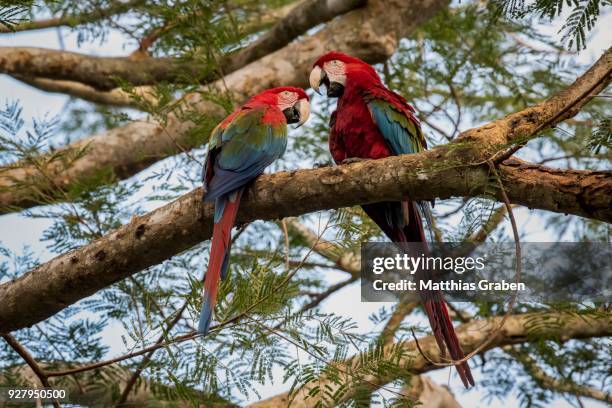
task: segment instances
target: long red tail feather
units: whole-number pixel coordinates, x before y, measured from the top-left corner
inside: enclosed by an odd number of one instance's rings
[[[208,331],[216,301],[219,280],[225,273],[228,266],[228,259],[230,254],[231,238],[231,231],[235,223],[236,217],[240,202],[242,190],[238,190],[225,198],[225,203],[216,203],[223,205],[222,213],[219,219],[214,224],[211,247],[208,266],[204,281],[203,298],[201,313],[198,328],[198,332],[205,335]]]
[[[427,242],[422,219],[417,208],[416,203],[405,200],[401,203],[390,203],[390,202],[371,204],[363,206],[366,212],[381,228],[393,242]],[[419,293],[424,304],[424,309],[429,320],[431,328],[442,356],[446,355],[448,349],[451,359],[456,360],[464,359],[465,355],[461,347],[446,306],[442,292],[438,291],[425,291]],[[386,214],[395,205],[403,212],[407,206],[409,212],[408,217],[404,214],[403,218],[408,218],[408,224],[402,228],[395,225],[390,225],[389,220],[394,218]],[[474,386],[475,383],[467,361],[455,367],[465,387]]]

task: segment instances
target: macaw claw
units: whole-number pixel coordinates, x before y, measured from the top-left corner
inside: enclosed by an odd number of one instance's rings
[[[341,163],[342,165],[356,163],[361,162],[366,160],[368,159],[356,157],[350,157],[352,158],[347,158],[342,161]]]
[[[314,168],[318,168],[329,167],[332,165],[328,162],[315,162],[313,166]]]

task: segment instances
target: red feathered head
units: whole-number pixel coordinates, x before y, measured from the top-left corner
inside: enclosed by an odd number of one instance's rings
[[[262,104],[277,106],[284,114],[289,124],[296,123],[300,126],[307,121],[310,113],[309,97],[303,89],[295,87],[289,87],[287,86],[268,89],[256,95],[249,99],[245,106]]]
[[[321,83],[326,86],[328,97],[338,97],[342,95],[343,91],[346,86],[356,86],[382,82],[374,68],[365,62],[359,59],[337,51],[332,51],[325,54],[318,59],[313,66],[313,69],[310,75],[310,85],[318,94]]]

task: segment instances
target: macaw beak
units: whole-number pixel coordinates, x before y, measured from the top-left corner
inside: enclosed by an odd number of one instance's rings
[[[327,92],[327,98],[337,98],[341,97],[344,91],[344,86],[342,82],[332,81],[325,71],[318,66],[315,66],[311,72],[309,80],[310,84],[312,88],[317,94],[322,95],[319,89],[321,85],[325,85]]]
[[[303,98],[303,99],[298,100],[298,101],[294,106],[294,108],[298,111],[299,117],[298,123],[296,127],[297,128],[301,126],[308,120],[310,113],[310,105],[308,100]]]
[[[309,80],[311,88],[318,94],[321,95],[320,91],[319,90],[320,86],[323,82],[326,77],[326,73],[319,66],[315,66],[311,72],[310,75]]]
[[[297,123],[296,129],[301,126],[308,120],[310,113],[310,106],[308,100],[304,99],[299,99],[292,107],[282,110],[288,124],[293,124]]]

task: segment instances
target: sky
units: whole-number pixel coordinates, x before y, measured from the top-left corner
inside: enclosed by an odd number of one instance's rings
[[[124,49],[125,38],[114,30],[104,44],[88,43],[78,46],[76,36],[67,29],[39,31],[0,35],[0,46],[34,46],[60,50],[63,44],[66,50],[76,51],[87,54],[103,56],[123,56],[131,51]],[[45,242],[40,241],[41,234],[51,224],[49,220],[27,218],[19,214],[0,215],[0,242],[18,254],[27,245],[43,261],[50,259],[53,255],[47,250]],[[25,119],[60,114],[68,101],[66,96],[41,92],[4,75],[0,75],[0,104],[17,99],[22,105]],[[333,312],[353,318],[361,331],[366,332],[375,329],[368,317],[380,307],[381,303],[364,303],[360,301],[360,284],[354,284],[338,292],[322,304],[323,312]],[[478,387],[466,392],[454,372],[449,376],[450,369],[442,369],[428,374],[437,384],[448,384],[461,404],[466,407],[509,407],[519,405],[516,399],[481,401],[484,391]],[[608,12],[603,15],[597,25],[597,29],[591,33],[588,48],[575,58],[580,62],[586,64],[592,63],[600,56],[602,51],[610,46],[610,26],[612,26],[612,13]],[[541,219],[531,211],[523,208],[514,211],[524,240],[536,242],[555,240],[555,236],[547,231]],[[123,353],[123,345],[117,333],[123,330],[119,324],[110,324],[103,334],[104,341],[110,346],[109,357]],[[258,387],[263,398],[275,395],[286,390],[288,386],[279,384]],[[557,37],[558,26],[541,26],[541,32]],[[330,284],[343,280],[343,274],[332,272],[327,277]],[[572,406],[566,401],[558,398],[552,406],[557,407]],[[584,406],[589,407],[603,406],[584,398]],[[481,378],[480,370],[475,370],[475,377],[477,384]],[[152,169],[148,169],[137,177],[144,177]],[[274,377],[279,378],[282,373],[277,369]],[[87,136],[77,134],[70,137],[78,137]],[[388,309],[393,304],[385,304]]]

